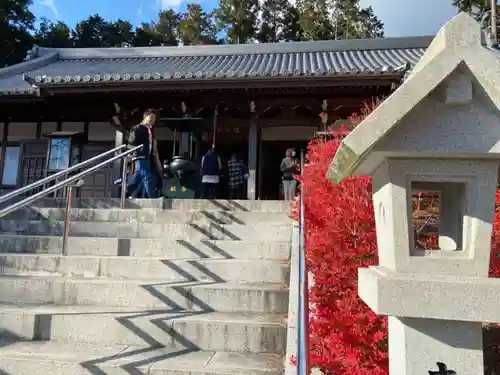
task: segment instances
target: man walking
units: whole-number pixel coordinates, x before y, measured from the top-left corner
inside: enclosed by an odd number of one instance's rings
[[[248,177],[248,169],[244,163],[239,158],[237,154],[233,154],[230,159],[228,163],[228,175],[229,195],[229,199],[244,199],[244,190],[245,182]]]
[[[149,109],[144,112],[142,122],[132,128],[129,135],[128,144],[132,146],[136,146],[143,145],[141,149],[135,151],[132,156],[132,161],[133,173],[127,185],[127,196],[130,196],[139,191],[143,198],[155,198],[154,190],[155,191],[151,160],[151,155],[153,151],[153,142],[152,127],[156,120],[156,110]]]
[[[220,175],[222,168],[222,164],[220,159],[215,152],[215,148],[213,145],[203,157],[201,161],[201,166],[203,197],[205,199],[217,199],[217,188],[219,184],[220,180]]]

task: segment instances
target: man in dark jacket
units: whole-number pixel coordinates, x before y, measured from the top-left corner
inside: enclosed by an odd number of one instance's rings
[[[151,157],[153,150],[154,143],[153,142],[152,127],[156,120],[156,111],[153,109],[149,109],[144,112],[142,122],[132,128],[129,135],[128,144],[132,146],[142,145],[143,147],[132,154],[132,161],[133,173],[127,185],[127,197],[139,191],[143,198],[154,198],[155,194],[154,181],[151,162]]]
[[[217,188],[219,184],[220,180],[220,175],[222,168],[222,164],[220,159],[215,152],[215,148],[213,145],[203,157],[201,161],[201,171],[202,179],[203,199],[217,199]]]

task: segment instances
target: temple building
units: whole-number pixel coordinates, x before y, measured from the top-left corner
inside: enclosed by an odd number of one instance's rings
[[[232,153],[238,153],[249,167],[248,199],[275,199],[279,197],[280,174],[279,165],[288,147],[304,148],[317,131],[357,111],[364,102],[391,94],[422,55],[433,37],[411,37],[404,38],[208,46],[119,48],[82,48],[58,49],[35,47],[29,52],[24,62],[0,70],[0,137],[1,143],[0,188],[3,193],[44,177],[54,160],[48,160],[51,148],[54,156],[63,142],[55,142],[53,137],[78,136],[80,161],[121,145],[126,140],[128,128],[140,122],[144,108],[159,109],[159,119],[154,131],[161,160],[168,159],[175,154],[189,153],[197,161],[214,142],[220,156],[226,161]],[[87,177],[78,195],[90,197],[110,196],[114,194],[113,182],[119,175],[119,165],[113,165]]]

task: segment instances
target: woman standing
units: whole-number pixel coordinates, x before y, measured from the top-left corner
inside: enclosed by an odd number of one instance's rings
[[[282,174],[283,185],[284,195],[284,200],[288,201],[293,199],[296,193],[297,181],[292,177],[299,172],[299,166],[295,150],[291,148],[286,150],[285,157],[282,161],[280,167]]]

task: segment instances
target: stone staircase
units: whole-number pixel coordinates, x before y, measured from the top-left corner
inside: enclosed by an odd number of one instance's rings
[[[283,375],[287,323],[290,243],[293,223],[289,218],[289,203],[272,201],[136,200],[127,202],[127,209],[119,210],[117,201],[87,199],[75,200],[72,211],[68,255],[61,257],[64,201],[45,199],[32,206],[16,211],[0,220],[0,375],[123,375],[182,375]]]

